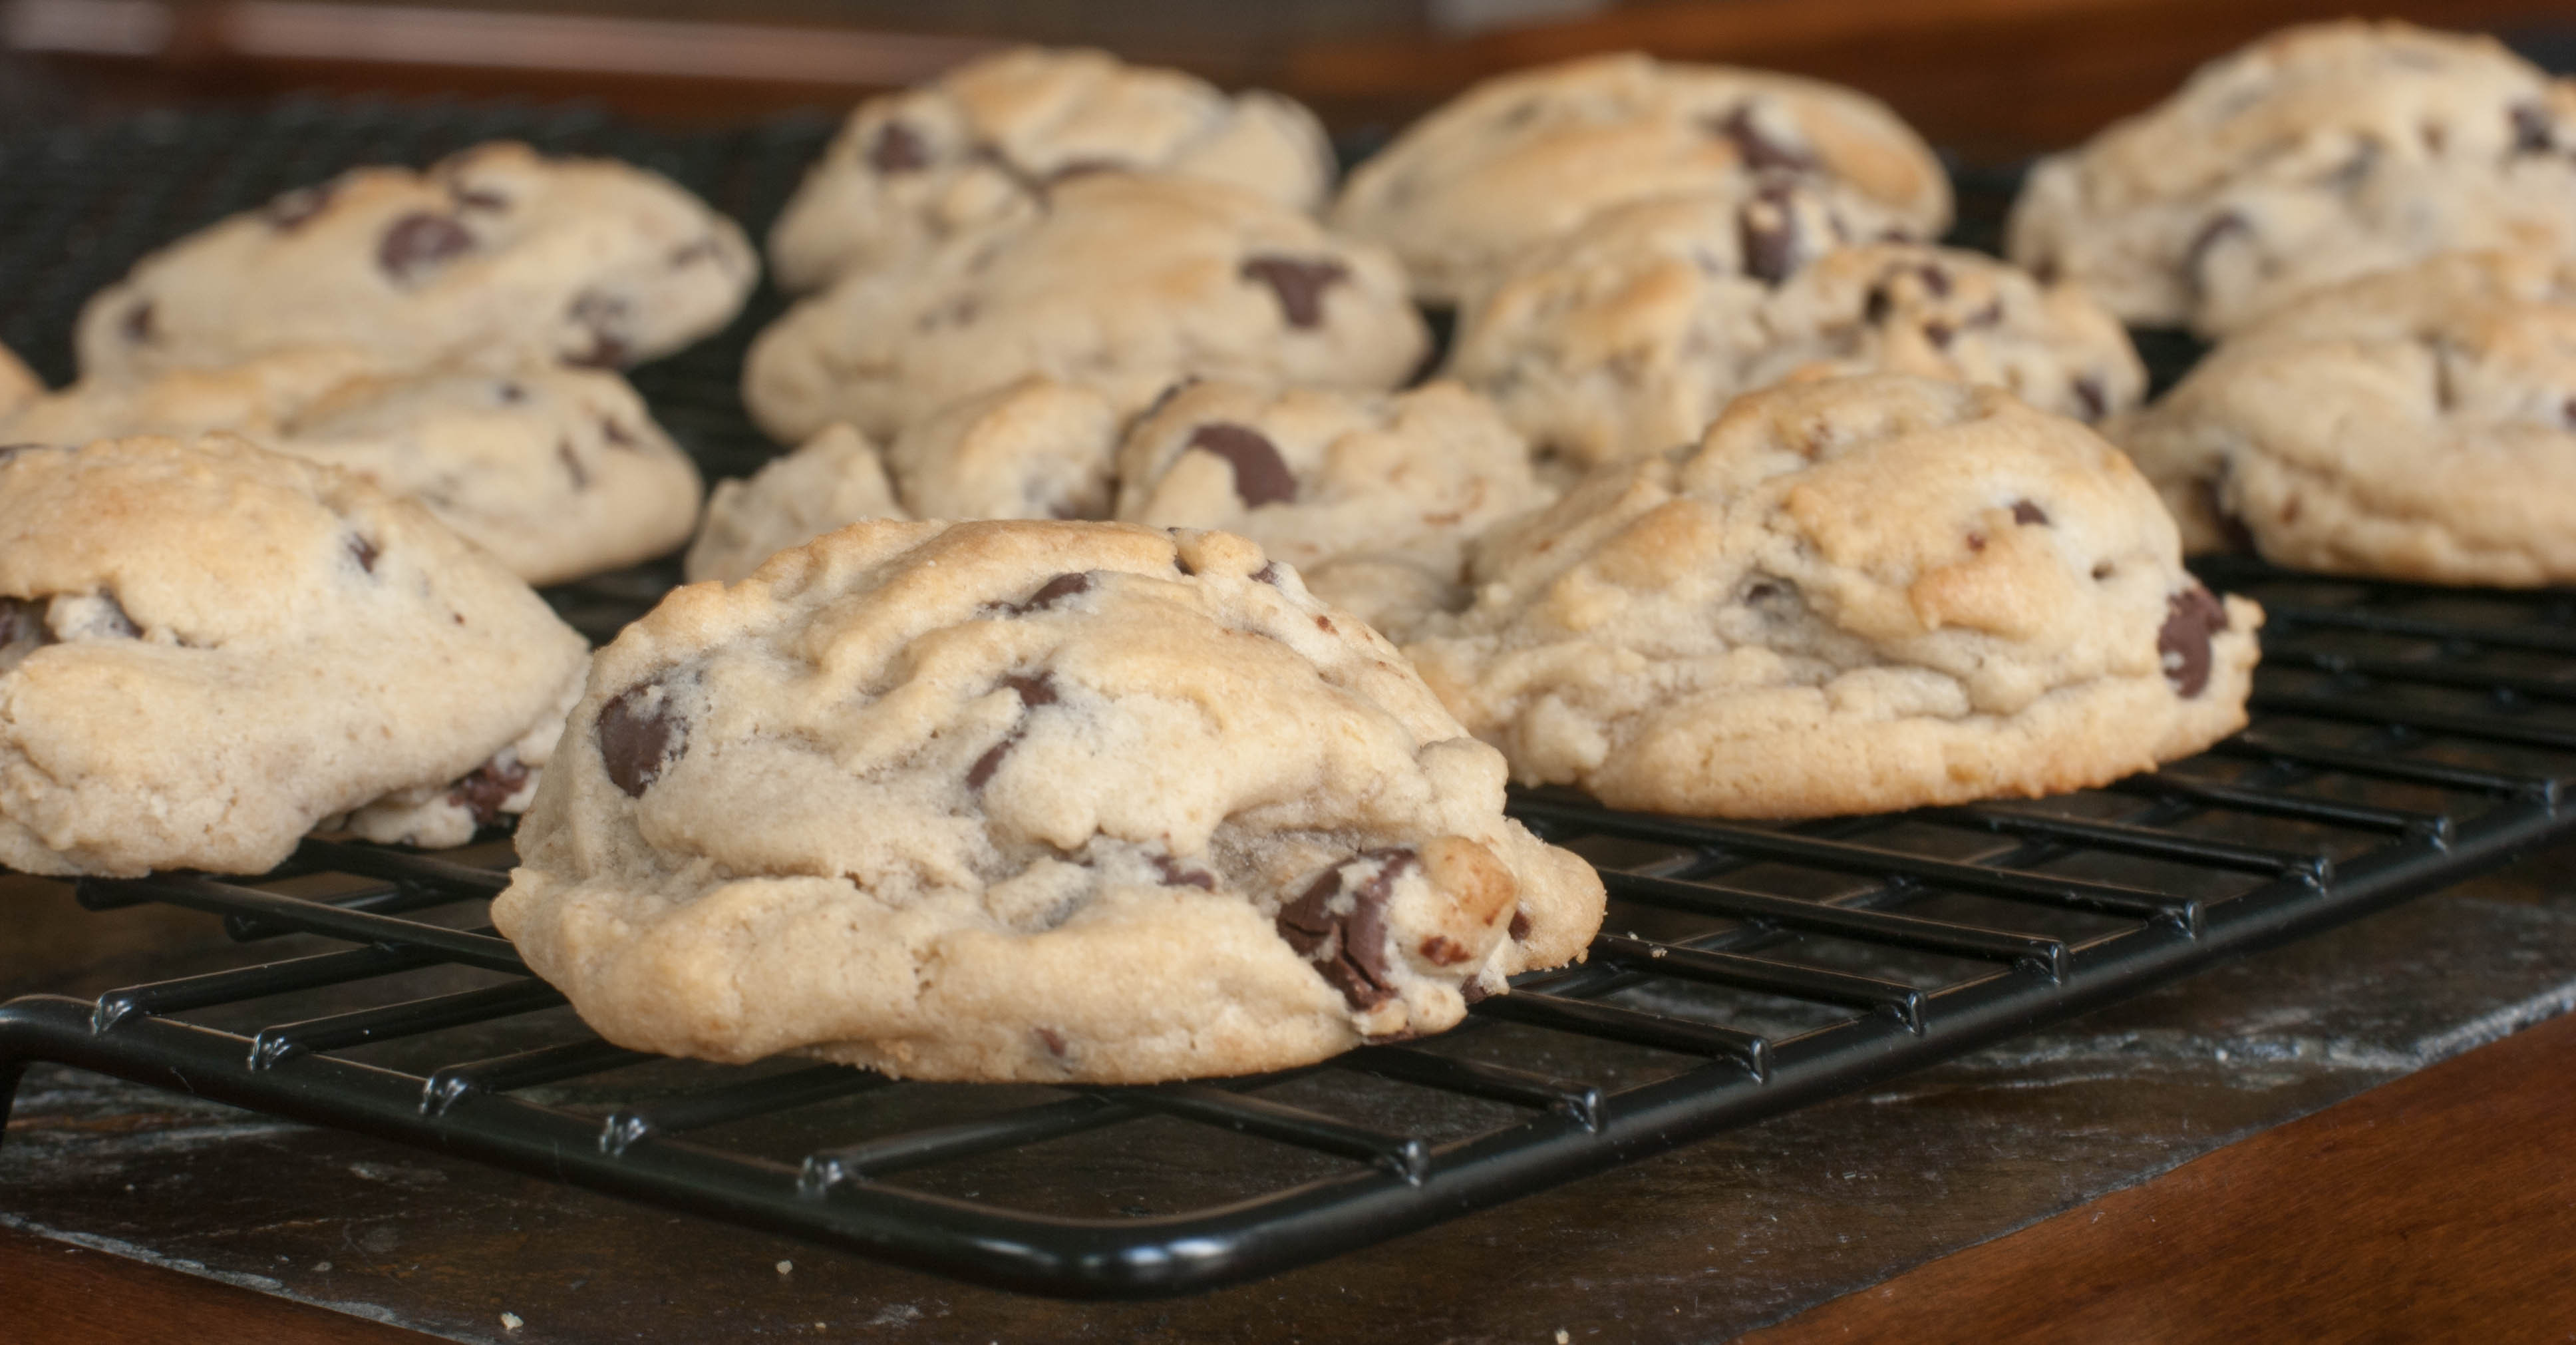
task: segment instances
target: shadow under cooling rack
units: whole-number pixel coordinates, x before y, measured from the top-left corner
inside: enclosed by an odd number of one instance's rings
[[[2264,601],[2271,614],[2253,729],[2206,755],[2098,792],[1779,828],[1617,813],[1560,792],[1517,795],[1515,814],[1602,867],[1614,902],[1587,964],[1523,978],[1450,1035],[1366,1048],[1287,1074],[1153,1087],[938,1086],[794,1060],[727,1068],[631,1053],[592,1036],[481,920],[502,874],[428,855],[312,840],[280,873],[246,883],[183,875],[81,884],[93,908],[154,901],[220,913],[247,948],[291,932],[347,943],[348,948],[109,992],[93,1001],[34,995],[0,1006],[0,1085],[42,1059],[435,1149],[990,1284],[1064,1296],[1144,1296],[1202,1289],[1321,1259],[1876,1081],[2468,876],[2566,829],[2560,782],[2576,775],[2576,597],[2453,592],[2300,577],[2229,565],[2209,577]]]

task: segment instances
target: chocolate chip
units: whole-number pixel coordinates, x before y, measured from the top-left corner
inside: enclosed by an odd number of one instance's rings
[[[1004,678],[1002,684],[1016,693],[1026,708],[1057,704],[1059,698],[1050,673],[1042,670],[1031,676],[1011,675]]]
[[[997,603],[988,605],[988,609],[1004,615],[1017,616],[1049,608],[1062,599],[1086,592],[1093,586],[1089,572],[1059,574],[1040,587],[1031,597],[1020,603]]]
[[[1060,1059],[1067,1055],[1067,1043],[1059,1032],[1049,1027],[1040,1025],[1033,1028],[1033,1033],[1050,1054]]]
[[[1021,732],[1015,728],[1001,741],[978,757],[964,777],[965,783],[970,790],[980,790],[988,783],[1011,748],[1015,747]]]
[[[558,440],[557,455],[568,474],[576,491],[586,491],[590,483],[589,475],[568,437]]]
[[[2040,506],[2028,499],[2016,500],[2012,507],[2012,514],[2016,524],[2048,526],[2052,521]]]
[[[1946,322],[1935,320],[1925,323],[1922,329],[1925,336],[1936,348],[1946,349],[1951,345],[1956,333],[1954,328]]]
[[[1507,928],[1508,936],[1515,941],[1525,941],[1531,932],[1532,926],[1526,914],[1516,909]]]
[[[495,391],[497,399],[504,404],[517,404],[525,400],[527,393],[521,385],[513,381],[505,381],[496,385]]]
[[[1420,944],[1421,955],[1427,960],[1441,966],[1453,966],[1468,960],[1471,955],[1468,949],[1443,935],[1434,934]]]
[[[503,211],[510,207],[511,201],[507,196],[486,188],[469,187],[451,183],[449,189],[451,197],[462,210]]]
[[[2514,104],[2509,110],[2513,139],[2513,151],[2518,154],[2546,154],[2553,148],[2554,120],[2546,106],[2535,102]]]
[[[1946,270],[1936,265],[1927,263],[1917,267],[1916,272],[1930,294],[1937,298],[1946,298],[1953,292],[1952,280]]]
[[[2077,377],[2072,383],[2072,391],[2084,407],[2084,420],[2097,421],[2107,413],[2108,406],[2106,390],[2098,377],[2089,374]]]
[[[1248,576],[1254,581],[1276,587],[1280,585],[1282,577],[1276,562],[1266,561],[1264,565]]]
[[[2197,285],[2205,285],[2205,279],[2201,274],[2209,253],[2230,236],[2251,235],[2251,223],[2241,212],[2230,210],[2216,216],[2202,226],[2186,246],[2182,267]]]
[[[1711,131],[1735,145],[1745,166],[1757,172],[1773,170],[1804,172],[1816,167],[1815,158],[1801,148],[1782,144],[1766,135],[1753,119],[1751,104],[1737,106],[1722,119],[1713,119],[1706,123]]]
[[[2208,513],[2215,521],[2230,550],[2249,553],[2257,549],[2249,528],[2224,505],[2224,493],[2219,482],[2213,479],[2204,479],[2195,483],[2195,489]]]
[[[2106,560],[2096,563],[2091,570],[2091,577],[2096,581],[2106,581],[2113,577],[2116,572],[2116,568],[2112,562]]]
[[[157,331],[154,301],[145,299],[128,308],[119,324],[125,340],[133,344],[150,344],[156,339]]]
[[[1769,601],[1782,595],[1786,591],[1781,584],[1767,580],[1755,581],[1744,591],[1744,601],[1757,604]]]
[[[577,325],[588,329],[593,343],[587,351],[565,357],[568,363],[583,367],[607,369],[620,368],[631,362],[632,348],[623,330],[632,308],[625,298],[592,290],[584,290],[573,299],[567,310],[568,318]]]
[[[1739,251],[1745,273],[1772,285],[1777,286],[1799,267],[1801,238],[1789,191],[1767,187],[1738,213]]]
[[[2208,685],[2212,664],[2212,635],[2229,627],[2224,605],[2204,587],[2196,585],[2169,596],[2167,617],[2157,636],[2164,675],[2183,698],[2197,697]]]
[[[398,219],[387,229],[380,242],[377,257],[379,267],[395,283],[407,286],[425,281],[453,259],[474,249],[474,236],[452,217],[426,212],[413,212]]]
[[[1966,545],[1971,552],[1982,552],[1988,545],[1988,539],[1981,533],[1971,532],[1966,535]]]
[[[1242,264],[1239,274],[1242,278],[1267,284],[1274,292],[1290,326],[1307,330],[1319,326],[1323,320],[1322,298],[1327,288],[1348,278],[1348,269],[1336,259],[1311,260],[1275,255],[1251,257]]]
[[[890,121],[879,128],[867,151],[867,162],[879,173],[888,175],[916,171],[927,167],[930,161],[926,143],[909,125],[900,121]]]
[[[335,184],[326,183],[318,186],[287,191],[272,199],[263,212],[264,219],[278,232],[292,232],[318,215],[328,206],[335,192]]]
[[[371,540],[360,534],[352,533],[346,539],[345,545],[349,553],[365,573],[372,575],[375,571],[376,563],[380,555],[380,550]]]
[[[1271,441],[1253,428],[1232,422],[1211,422],[1196,427],[1186,444],[1187,448],[1205,451],[1224,459],[1232,467],[1235,492],[1248,509],[1276,502],[1293,502],[1297,496],[1297,481]]]
[[[2562,402],[2561,413],[2562,420],[2572,428],[2576,428],[2576,396],[2570,396]]]
[[[1460,992],[1465,1003],[1473,1005],[1490,996],[1492,992],[1484,988],[1480,981],[1468,981],[1460,987]]]
[[[1155,855],[1151,861],[1164,886],[1189,886],[1211,891],[1216,890],[1215,876],[1204,869],[1185,864],[1169,855]]]
[[[489,827],[500,820],[505,804],[525,786],[530,772],[513,751],[505,750],[455,783],[448,792],[448,801],[468,809],[478,827]]]
[[[1871,288],[1868,292],[1864,312],[1864,322],[1874,326],[1882,324],[1892,315],[1893,301],[1886,287],[1882,284]]]
[[[1349,892],[1345,908],[1336,910],[1333,903],[1344,895],[1346,863],[1323,872],[1296,900],[1281,907],[1274,925],[1284,941],[1312,964],[1355,1010],[1371,1009],[1396,995],[1386,954],[1386,906],[1399,876],[1420,862],[1415,852],[1405,846],[1365,851],[1356,858],[1376,863],[1372,872]]]
[[[1318,629],[1328,634],[1337,633],[1336,628],[1328,617],[1321,615],[1314,616],[1314,621]]]
[[[647,682],[625,690],[601,706],[595,733],[606,771],[612,782],[630,797],[639,797],[686,748],[687,724],[676,712],[668,687],[660,682]]]
[[[999,742],[978,757],[964,777],[968,789],[979,790],[986,785],[1025,732],[1025,723],[1013,727]],[[1058,697],[1050,674],[1042,670],[1032,676],[1012,675],[1004,678],[1001,684],[1018,694],[1024,710],[1057,703]]]

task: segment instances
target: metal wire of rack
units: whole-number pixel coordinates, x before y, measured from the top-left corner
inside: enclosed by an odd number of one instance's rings
[[[2083,795],[1774,828],[1615,813],[1563,792],[1516,795],[1516,815],[1600,865],[1614,895],[1609,924],[1584,965],[1525,978],[1444,1037],[1376,1045],[1288,1074],[1143,1088],[935,1086],[795,1060],[735,1068],[664,1061],[601,1042],[482,920],[504,874],[449,858],[316,840],[263,880],[177,875],[80,885],[93,908],[153,901],[214,912],[253,954],[283,937],[322,950],[78,999],[35,995],[0,1005],[0,1110],[31,1062],[57,1062],[804,1237],[965,1279],[1056,1295],[1133,1297],[1188,1292],[1311,1262],[1840,1093],[2466,877],[2576,826],[2576,595],[2469,593],[2302,577],[2231,563],[2207,574],[2270,609],[2252,730],[2198,759]],[[518,135],[551,150],[616,154],[667,171],[758,230],[829,131],[820,118],[690,136],[639,131],[578,110],[306,103],[260,113],[140,122],[0,146],[0,333],[59,379],[77,300],[170,236],[356,162],[425,160],[491,135]],[[772,451],[743,419],[732,385],[743,344],[781,301],[766,291],[724,336],[635,374],[660,417],[715,475],[737,473]],[[573,622],[602,637],[657,597],[674,576],[648,566],[549,594]],[[1163,1209],[1132,1207],[1080,1175],[1108,1165],[1155,1178]],[[1967,236],[1990,232],[2010,185],[1962,177]]]

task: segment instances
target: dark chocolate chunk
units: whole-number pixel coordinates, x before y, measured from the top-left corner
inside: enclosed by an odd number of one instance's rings
[[[916,131],[903,121],[889,121],[878,129],[867,150],[867,161],[877,172],[888,175],[916,171],[927,167],[930,161],[927,145]]]
[[[1864,312],[1864,321],[1873,326],[1883,324],[1893,313],[1893,300],[1885,284],[1872,286],[1867,294]]]
[[[378,547],[369,539],[361,534],[351,533],[346,539],[345,545],[349,553],[365,573],[372,575],[375,571],[376,563],[381,553]]]
[[[1802,173],[1817,167],[1815,158],[1803,149],[1782,143],[1766,135],[1754,120],[1750,103],[1736,107],[1722,118],[1712,119],[1707,124],[1712,132],[1729,141],[1736,147],[1745,166],[1757,172],[1776,170]]]
[[[1526,914],[1516,909],[1512,916],[1507,929],[1508,936],[1515,941],[1526,940],[1533,928]]]
[[[291,190],[274,197],[263,211],[264,219],[279,232],[292,232],[318,215],[327,207],[335,191],[335,184],[327,183],[318,186]]]
[[[2509,109],[2514,152],[2518,154],[2546,154],[2553,148],[2554,120],[2546,106],[2536,102],[2517,103]]]
[[[474,236],[453,217],[427,212],[414,212],[397,219],[383,234],[376,257],[380,268],[395,283],[407,286],[425,281],[452,260],[474,249]]]
[[[1473,1005],[1490,996],[1492,992],[1486,989],[1480,981],[1471,980],[1463,984],[1459,989],[1465,1003]]]
[[[1367,877],[1351,888],[1340,910],[1334,904],[1345,895],[1345,864],[1325,871],[1295,900],[1281,907],[1274,925],[1283,939],[1322,974],[1355,1010],[1368,1010],[1393,997],[1392,970],[1387,958],[1385,909],[1399,876],[1419,863],[1416,853],[1406,846],[1368,850],[1356,858],[1375,862]]]
[[[528,782],[529,770],[518,759],[515,752],[506,749],[478,769],[457,781],[448,792],[449,801],[468,809],[478,827],[489,827],[501,819],[504,804]]]
[[[2196,483],[2195,490],[2210,515],[2216,522],[2230,550],[2251,553],[2257,549],[2251,531],[2224,503],[2225,493],[2219,480],[2204,479]]]
[[[1952,279],[1945,269],[1937,265],[1926,263],[1917,267],[1916,272],[1930,294],[1935,297],[1946,298],[1952,293]]]
[[[978,757],[965,775],[965,783],[971,789],[979,790],[986,785],[1025,732],[1025,724],[1015,726],[996,744]],[[1033,675],[1012,675],[1004,677],[1002,685],[1018,694],[1024,709],[1057,703],[1058,697],[1050,674],[1043,669]],[[1079,579],[1085,576],[1074,575],[1058,577]]]
[[[1168,855],[1155,855],[1151,861],[1164,886],[1189,886],[1211,891],[1216,889],[1216,880],[1213,874],[1201,868],[1186,864]]]
[[[1801,250],[1798,224],[1788,191],[1776,187],[1764,189],[1738,213],[1739,251],[1745,273],[1776,287],[1798,268]]]
[[[603,705],[597,720],[596,737],[608,778],[630,797],[640,797],[686,747],[687,724],[676,712],[668,687],[660,682],[647,682],[621,692]]]
[[[120,322],[120,329],[125,339],[131,344],[148,344],[156,340],[157,330],[154,301],[146,298],[127,309]]]
[[[1311,260],[1277,255],[1251,257],[1242,264],[1239,274],[1244,279],[1265,283],[1274,291],[1286,319],[1293,328],[1310,329],[1322,325],[1324,292],[1332,285],[1348,279],[1348,269],[1336,259]]]
[[[1280,583],[1281,577],[1276,561],[1266,561],[1264,565],[1248,576],[1254,581],[1277,587]]]
[[[1004,615],[1016,616],[1047,609],[1062,599],[1089,591],[1093,582],[1088,572],[1059,574],[1040,587],[1031,597],[1019,603],[996,603],[988,605],[988,609]]]
[[[586,351],[567,356],[567,362],[582,367],[609,369],[621,368],[632,362],[632,348],[624,330],[632,307],[625,298],[586,289],[574,298],[568,308],[568,316],[576,324],[589,330],[593,342]]]
[[[2102,382],[2098,377],[2089,374],[2076,377],[2072,383],[2072,391],[2083,406],[2087,422],[2099,420],[2108,412],[2107,394]]]
[[[1196,427],[1186,444],[1188,448],[1209,452],[1227,461],[1232,466],[1235,492],[1248,509],[1276,502],[1293,502],[1297,496],[1297,480],[1270,440],[1253,428],[1232,422],[1211,422]]]
[[[1420,947],[1421,955],[1427,960],[1441,966],[1453,966],[1468,960],[1470,953],[1466,948],[1443,935],[1435,934],[1423,941]]]
[[[2196,585],[2169,596],[2167,617],[2157,636],[2164,674],[2183,698],[2195,697],[2207,687],[2212,667],[2212,635],[2229,627],[2224,605],[2204,587]]]
[[[2016,500],[2012,507],[2013,518],[2017,524],[2048,526],[2051,522],[2050,518],[2040,506],[2028,499]]]
[[[1061,1034],[1054,1029],[1042,1025],[1034,1027],[1033,1032],[1047,1051],[1052,1055],[1060,1059],[1067,1055],[1067,1043]]]
[[[2240,212],[2229,210],[2214,217],[2197,232],[2187,245],[2183,259],[2183,269],[2196,285],[2206,284],[2202,271],[2209,254],[2226,239],[2238,235],[2251,235],[2251,222]]]
[[[590,477],[569,439],[565,438],[558,441],[557,454],[568,474],[576,491],[588,490],[590,483]]]
[[[1922,329],[1925,336],[1936,348],[1947,349],[1955,338],[1955,328],[1945,321],[1934,320],[1925,323]]]
[[[1004,677],[1002,684],[1016,693],[1026,708],[1056,704],[1059,698],[1049,672],[1041,670],[1032,676],[1012,675]]]

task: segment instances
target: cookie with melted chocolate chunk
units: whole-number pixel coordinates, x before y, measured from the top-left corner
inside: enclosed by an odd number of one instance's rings
[[[83,310],[75,339],[83,376],[127,380],[178,369],[215,369],[279,351],[321,345],[362,348],[392,373],[454,365],[502,371],[536,361],[619,367],[672,351],[722,327],[743,304],[757,276],[757,260],[737,225],[657,174],[609,160],[542,157],[520,143],[494,142],[460,152],[424,172],[388,167],[362,169],[216,223],[142,259],[123,280],[97,293]]]
[[[492,913],[527,958],[609,1040],[672,1054],[738,1061],[793,1050],[918,1078],[1126,1083],[1290,1068],[1373,1039],[1442,1031],[1512,974],[1580,957],[1602,915],[1603,888],[1588,866],[1503,817],[1504,761],[1454,721],[1383,638],[1307,594],[1295,571],[1239,537],[1108,522],[859,523],[772,557],[745,582],[680,589],[602,652],[519,839],[523,863]]]
[[[522,581],[423,511],[347,473],[215,435],[194,443],[151,437],[104,440],[79,449],[33,448],[0,457],[0,794],[0,865],[26,872],[128,876],[173,867],[250,874],[273,868],[316,826],[341,826],[373,839],[451,845],[526,804],[580,686],[588,648]]]
[[[1735,400],[1697,445],[1599,468],[1550,509],[1487,534],[1471,556],[1472,607],[1431,621],[1405,649],[1429,684],[1474,732],[1502,748],[1525,783],[1575,783],[1615,806],[1704,815],[1785,818],[1882,811],[2090,787],[2202,749],[2243,725],[2261,610],[2248,600],[2212,596],[2182,568],[2174,523],[2126,457],[2076,421],[2031,409],[1999,389],[1882,374],[1787,384]]]

